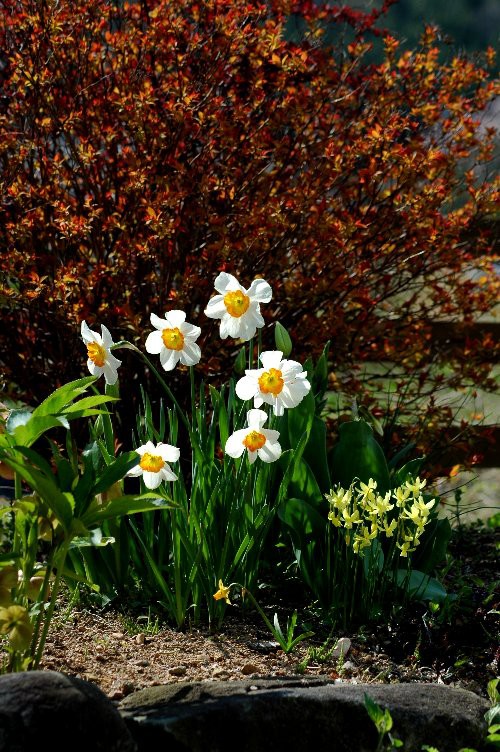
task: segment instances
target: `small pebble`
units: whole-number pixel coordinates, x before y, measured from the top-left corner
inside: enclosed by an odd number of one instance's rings
[[[144,633],[140,633],[136,635],[135,636],[135,642],[140,645],[144,645],[145,643],[145,637]]]
[[[170,669],[169,672],[171,675],[179,677],[185,675],[188,669],[184,666],[178,666]]]
[[[337,642],[331,654],[333,658],[346,657],[351,647],[351,640],[346,637],[341,637]]]
[[[244,675],[249,675],[253,674],[258,673],[259,670],[258,667],[251,663],[247,663],[249,664],[246,664],[242,667],[241,672]]]
[[[118,640],[123,640],[125,636],[124,633],[120,632],[115,632],[111,634],[111,637]]]
[[[150,665],[150,662],[146,660],[137,660],[136,663],[137,666],[142,667],[146,667]]]

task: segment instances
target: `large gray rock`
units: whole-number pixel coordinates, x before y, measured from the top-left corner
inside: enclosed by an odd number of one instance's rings
[[[54,752],[135,752],[137,748],[125,724],[113,703],[94,684],[56,672],[34,671],[0,676],[0,752],[33,752],[38,749]]]
[[[423,744],[433,745],[443,752],[457,752],[462,747],[470,746],[480,749],[486,726],[482,717],[488,704],[473,693],[440,685],[422,684],[364,685],[327,683],[322,680],[271,680],[229,682],[179,683],[142,690],[131,695],[120,703],[120,710],[138,744],[139,752],[155,749],[171,752],[261,752],[268,750],[275,752],[297,752],[331,750],[335,752],[373,752],[377,744],[377,734],[364,706],[365,692],[382,707],[388,707],[394,720],[393,733],[404,741],[404,752],[420,751]]]

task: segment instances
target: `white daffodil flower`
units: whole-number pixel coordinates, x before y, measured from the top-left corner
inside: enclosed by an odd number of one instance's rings
[[[255,279],[248,290],[241,286],[235,277],[225,272],[221,272],[215,280],[214,287],[218,294],[211,298],[205,310],[207,316],[214,319],[220,319],[220,336],[224,339],[228,337],[239,338],[247,342],[255,335],[257,328],[264,327],[264,320],[260,312],[260,304],[269,302],[272,297],[272,290],[270,285],[262,279]]]
[[[156,331],[151,332],[146,339],[145,347],[147,352],[151,354],[160,355],[160,362],[165,371],[173,370],[179,361],[184,365],[192,366],[198,363],[201,357],[201,351],[196,342],[201,333],[201,328],[185,322],[186,314],[178,309],[166,313],[163,320],[152,312],[150,319]]]
[[[301,364],[295,361],[283,359],[283,353],[279,351],[266,351],[259,355],[263,368],[245,371],[245,375],[236,383],[236,392],[239,398],[243,400],[254,399],[254,405],[257,409],[265,403],[272,405],[275,416],[283,416],[285,408],[292,408],[298,405],[311,389],[311,385],[307,379],[307,374],[303,369]]]
[[[141,457],[139,464],[127,472],[128,476],[143,476],[145,486],[149,489],[155,489],[164,481],[174,481],[178,479],[167,463],[179,461],[180,451],[177,447],[167,444],[160,443],[155,446],[150,440],[146,444],[139,447],[135,450]]]
[[[109,330],[103,325],[101,325],[101,335],[89,328],[85,321],[81,322],[81,335],[86,346],[88,355],[87,366],[92,375],[98,377],[104,375],[106,383],[113,386],[118,380],[118,374],[117,369],[121,365],[121,361],[114,357],[110,349],[114,344]]]
[[[240,458],[246,449],[248,452],[248,457],[251,464],[259,457],[263,462],[270,463],[276,461],[281,456],[282,450],[278,440],[280,433],[275,430],[261,428],[267,419],[267,415],[264,411],[257,409],[250,409],[247,414],[247,419],[248,427],[234,432],[227,440],[225,446],[225,452],[230,456],[234,458]]]

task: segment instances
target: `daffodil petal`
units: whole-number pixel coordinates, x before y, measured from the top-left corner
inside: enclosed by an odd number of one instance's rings
[[[255,279],[252,283],[247,293],[251,299],[258,301],[260,303],[268,303],[272,298],[272,288],[265,280],[261,279]]]
[[[180,452],[179,448],[169,444],[160,443],[154,448],[154,452],[160,456],[167,462],[177,462],[180,457]]]
[[[243,442],[246,437],[248,433],[248,429],[240,429],[232,434],[227,440],[224,449],[225,453],[234,458],[241,457],[245,450]]]
[[[160,354],[160,362],[164,370],[167,371],[173,370],[180,358],[179,351],[163,348]]]
[[[190,324],[186,323],[182,323],[179,328],[185,339],[188,339],[193,342],[200,336],[201,332],[201,328],[197,326]]]
[[[216,295],[210,299],[204,312],[208,317],[213,318],[221,318],[227,311],[224,301],[224,296],[220,295]]]
[[[107,349],[108,349],[114,344],[111,335],[109,331],[105,325],[101,325],[101,329],[102,335],[101,334],[102,346]]]
[[[154,313],[150,313],[150,319],[151,323],[156,329],[161,330],[165,329],[168,325],[166,320],[161,318]]]
[[[260,356],[260,360],[265,371],[269,370],[271,368],[282,370],[281,365],[283,358],[283,353],[278,350],[273,351],[266,351],[262,352]]]
[[[252,377],[248,371],[246,375],[237,381],[235,389],[237,396],[244,401],[249,400],[255,397],[259,390],[258,381],[253,375]]]
[[[145,344],[145,348],[148,353],[156,355],[160,353],[164,346],[161,331],[155,330],[149,334],[146,340]]]
[[[193,342],[185,341],[184,344],[183,350],[179,352],[180,359],[181,363],[188,366],[192,366],[196,364],[200,361],[201,357],[201,352],[200,348],[197,344]]]
[[[181,310],[172,310],[164,314],[165,318],[170,328],[180,328],[183,324],[185,322],[186,316],[185,312]]]
[[[143,471],[143,477],[144,483],[146,487],[152,490],[157,488],[161,484],[162,480],[162,476],[161,471],[157,472]]]
[[[271,443],[267,442],[259,449],[257,451],[258,456],[265,462],[268,463],[276,461],[280,457],[282,452],[279,442]]]
[[[229,291],[240,290],[244,291],[246,293],[245,289],[240,285],[238,281],[234,276],[230,274],[225,272],[221,272],[215,280],[214,285],[215,290],[222,295]]]
[[[248,426],[250,430],[259,430],[262,426],[267,420],[267,415],[265,411],[258,409],[252,409],[247,412],[247,420]]]

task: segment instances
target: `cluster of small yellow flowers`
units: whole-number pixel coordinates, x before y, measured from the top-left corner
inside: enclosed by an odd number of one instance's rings
[[[413,481],[409,481],[382,496],[377,490],[377,483],[371,478],[367,484],[362,482],[354,483],[346,490],[339,486],[325,495],[330,504],[331,509],[328,516],[333,525],[346,531],[345,539],[347,545],[351,545],[355,553],[361,554],[379,534],[385,534],[386,538],[393,537],[402,557],[406,557],[414,551],[429,519],[430,511],[436,503],[435,499],[425,502],[421,492],[427,482],[418,478]]]

